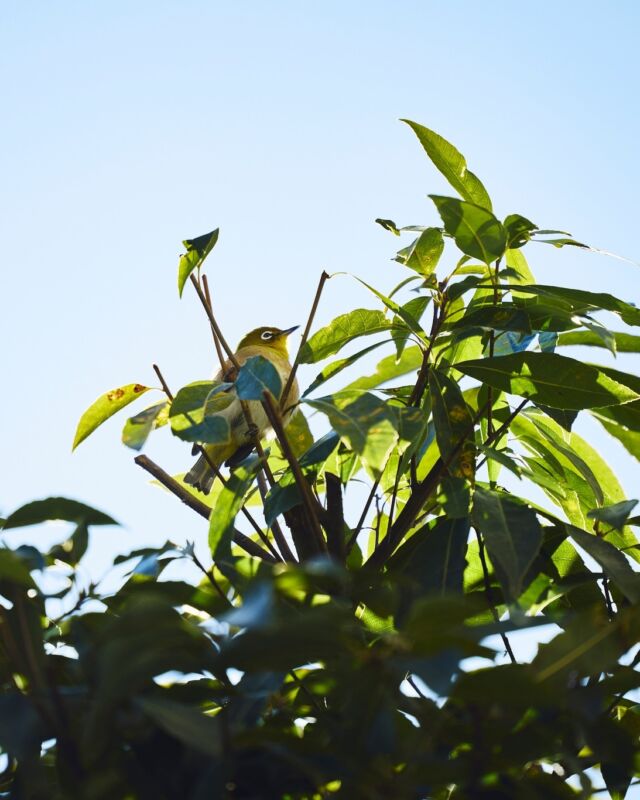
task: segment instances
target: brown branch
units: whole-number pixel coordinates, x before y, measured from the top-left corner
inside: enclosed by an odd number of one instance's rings
[[[240,365],[222,333],[213,313],[212,308],[208,302],[206,297],[200,285],[193,275],[189,277],[193,285],[206,313],[212,328],[218,338],[220,344],[231,362],[236,369],[240,370]]]
[[[211,328],[214,344],[219,361],[221,369],[224,373],[225,367],[225,359],[218,336],[214,327],[211,324]],[[211,300],[207,276],[203,273],[202,278],[202,282],[204,289],[205,298],[210,309],[212,308]]]
[[[152,366],[156,374],[160,381],[163,390],[167,396],[170,401],[173,401],[174,397],[165,380],[162,374],[158,365],[154,364]]]
[[[342,494],[342,485],[339,477],[326,470],[325,474],[326,490],[326,522],[327,546],[330,554],[343,563],[345,556],[343,499]]]
[[[276,542],[284,560],[297,564],[297,559],[291,550],[285,538],[277,519],[274,519],[270,527],[274,536]],[[257,472],[257,481],[263,504],[264,504],[268,489],[262,471]]]
[[[284,409],[292,386],[294,381],[299,362],[301,352],[307,341],[312,324],[317,310],[324,285],[330,276],[326,271],[322,271],[312,306],[310,312],[292,368],[282,393],[280,401],[280,407]]]
[[[160,467],[145,455],[140,455],[133,459],[135,463],[149,473],[186,505],[205,519],[209,519],[211,512],[211,508],[196,498]],[[275,563],[277,559],[240,531],[234,529],[233,538],[234,542],[249,554],[271,563]]]
[[[286,435],[278,407],[270,393],[263,392],[263,406],[268,418],[281,446],[284,455],[291,469],[302,500],[302,504],[313,538],[316,549],[320,552],[326,552],[326,543],[324,539],[314,504],[316,502],[311,493],[309,486]]]

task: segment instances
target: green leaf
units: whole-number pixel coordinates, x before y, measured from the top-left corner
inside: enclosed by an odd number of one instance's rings
[[[419,323],[405,308],[389,298],[364,281],[357,277],[356,280],[372,292],[377,297],[378,297],[385,306],[404,322],[408,329],[421,338],[426,339],[426,335]],[[399,328],[402,333],[403,326],[395,321],[394,326]]]
[[[348,357],[332,362],[320,372],[309,386],[304,392],[302,396],[305,397],[317,388],[333,377],[344,369],[350,366],[368,353],[386,343],[385,341],[381,341],[367,347]]]
[[[518,285],[517,291],[521,294],[527,294],[545,298],[546,300],[561,304],[573,314],[584,316],[599,310],[606,310],[616,314],[628,325],[640,325],[640,310],[631,304],[607,293],[596,293],[578,289],[569,288],[538,284],[532,285]]]
[[[202,264],[217,242],[219,235],[219,228],[211,232],[192,239],[183,240],[183,243],[187,250],[185,254],[181,256],[179,263],[178,278],[178,283],[179,295],[182,295],[185,283],[193,271],[200,268]]]
[[[264,516],[267,526],[271,527],[275,519],[293,508],[301,504],[302,500],[297,485],[289,474],[287,482],[282,481],[273,486],[269,491],[264,502]]]
[[[399,360],[395,355],[387,356],[379,362],[374,373],[361,377],[344,387],[344,391],[373,389],[393,379],[417,370],[421,366],[423,358],[423,350],[417,346],[413,346],[404,350]]]
[[[602,425],[609,434],[618,440],[633,457],[640,461],[640,430],[634,430],[615,419],[617,415],[614,412],[625,407],[608,407],[610,408],[592,410],[592,414]]]
[[[526,218],[517,214],[511,214],[506,217],[503,224],[507,238],[507,247],[511,249],[516,249],[525,245],[531,238],[531,233],[537,229],[536,225]]]
[[[501,568],[501,580],[510,597],[515,600],[522,591],[524,577],[539,551],[542,543],[542,530],[533,509],[512,500],[506,495],[476,487],[474,495],[473,520],[475,525],[483,536],[492,561]]]
[[[179,390],[171,404],[169,412],[169,419],[172,431],[176,436],[184,441],[214,444],[223,444],[230,441],[230,427],[227,418],[220,413],[238,400],[235,392],[223,391],[224,384],[217,384],[211,381],[200,381],[188,385]]]
[[[601,407],[629,402],[640,397],[636,392],[606,375],[602,369],[553,353],[521,352],[505,356],[473,360],[455,364],[459,371],[495,388],[517,395],[528,397],[535,402],[555,408],[574,409]]]
[[[417,123],[403,119],[413,130],[435,167],[440,171],[450,184],[464,199],[483,207],[492,210],[491,201],[485,188],[475,174],[468,170],[465,158],[454,146],[438,134],[431,130]]]
[[[604,539],[581,530],[573,525],[566,525],[567,532],[574,542],[596,561],[627,598],[633,603],[640,603],[640,575],[633,571],[630,564],[618,549]]]
[[[393,406],[381,400],[373,394],[351,391],[336,393],[336,395],[305,401],[310,405],[327,415],[334,429],[346,445],[354,452],[360,455],[363,464],[369,468],[375,477],[380,477],[390,455],[396,446],[401,453],[405,448],[400,442],[410,442],[419,436],[424,425],[423,413],[418,409]]]
[[[587,517],[593,519],[606,523],[618,530],[622,530],[626,523],[627,519],[638,502],[637,500],[626,500],[609,505],[593,509],[587,513]]]
[[[434,195],[428,195],[433,201],[443,221],[446,232],[453,237],[458,247],[463,253],[489,264],[502,256],[506,248],[506,235],[503,227],[493,214],[480,206],[453,198]]]
[[[194,749],[208,756],[216,758],[220,756],[223,750],[223,738],[218,719],[204,715],[199,710],[165,698],[151,696],[137,699],[136,704],[167,733]]]
[[[248,359],[240,368],[235,383],[235,387],[238,397],[243,400],[261,400],[265,391],[269,391],[275,398],[279,398],[282,387],[281,381],[278,371],[272,362],[259,354]]]
[[[335,319],[328,325],[316,332],[305,344],[300,353],[299,363],[315,363],[335,354],[348,343],[356,338],[389,330],[393,327],[392,323],[386,318],[383,312],[378,310],[356,309]]]
[[[122,431],[122,440],[125,445],[137,451],[141,450],[152,430],[158,426],[158,421],[161,414],[168,410],[169,404],[167,400],[146,409],[134,416],[128,419]]]
[[[395,236],[400,236],[400,231],[393,220],[381,218],[376,218],[374,221],[386,230],[392,232]]]
[[[429,381],[436,437],[441,456],[451,475],[473,480],[475,473],[475,450],[473,418],[465,402],[458,384],[440,370],[432,369],[429,374]]]
[[[575,345],[582,346],[608,347],[608,344],[597,334],[591,331],[572,331],[559,334],[557,346],[571,346]],[[615,348],[617,352],[625,352],[636,353],[640,352],[640,336],[621,332],[613,331],[612,334],[615,341]]]
[[[444,249],[444,241],[441,229],[432,227],[425,229],[413,243],[399,253],[395,260],[414,270],[426,278],[434,273]]]
[[[56,520],[61,520],[90,525],[117,525],[118,523],[109,516],[89,506],[74,500],[61,497],[53,497],[32,502],[21,507],[8,516],[5,522],[4,529],[16,528]]]
[[[299,457],[299,463],[301,467],[309,467],[319,463],[324,463],[338,445],[340,439],[338,435],[335,431],[329,431],[309,448],[308,450]]]
[[[414,533],[396,552],[386,566],[391,573],[400,573],[418,586],[421,594],[429,594],[444,595],[450,593],[462,594],[465,557],[470,526],[469,516],[456,519],[439,517]]]
[[[215,561],[225,558],[229,555],[234,528],[235,519],[244,502],[244,498],[253,481],[260,463],[257,459],[247,465],[243,465],[235,469],[230,475],[218,498],[210,516],[208,542]]]
[[[151,388],[137,383],[133,383],[114,389],[102,395],[84,412],[78,424],[72,448],[73,450],[105,421],[113,415],[143,394]]]
[[[313,444],[313,436],[311,432],[307,420],[299,406],[292,413],[286,422],[286,428],[287,438],[295,456],[299,458],[301,454],[306,452]]]

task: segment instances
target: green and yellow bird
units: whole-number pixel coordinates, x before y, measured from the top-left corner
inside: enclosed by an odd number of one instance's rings
[[[273,327],[260,327],[253,330],[241,340],[234,355],[237,362],[241,367],[250,357],[261,356],[269,360],[275,367],[280,377],[282,388],[284,389],[292,369],[289,359],[287,345],[288,336],[300,326],[296,326],[283,330]],[[217,467],[227,462],[239,461],[251,451],[254,437],[256,432],[249,429],[240,401],[236,396],[224,409],[217,413],[227,419],[231,434],[230,441],[224,444],[203,446],[209,458]],[[215,475],[205,456],[201,455],[190,470],[185,476],[184,481],[205,494],[210,492]],[[270,425],[260,401],[248,401],[248,406],[253,423],[257,429],[257,434],[261,437],[270,430]],[[234,382],[237,376],[237,370],[229,359],[215,376],[215,381]],[[298,380],[294,380],[286,400],[287,407],[295,405],[299,398]],[[289,412],[283,420],[286,425],[292,416]]]

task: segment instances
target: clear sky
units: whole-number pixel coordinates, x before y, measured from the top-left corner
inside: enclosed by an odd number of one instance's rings
[[[398,242],[372,221],[387,216],[404,225],[437,221],[427,192],[451,193],[399,117],[409,117],[436,130],[459,146],[492,195],[497,213],[521,212],[542,227],[559,227],[592,244],[640,260],[637,232],[640,123],[638,107],[640,5],[633,0],[604,3],[588,0],[530,4],[507,2],[285,2],[163,2],[4,1],[0,7],[1,158],[1,374],[2,378],[0,515],[32,499],[58,494],[80,499],[112,514],[127,527],[95,529],[94,564],[98,573],[111,552],[148,543],[206,537],[205,524],[169,496],[152,487],[119,440],[124,415],[107,424],[71,455],[74,428],[81,413],[103,391],[134,381],[155,384],[151,364],[158,361],[172,387],[211,376],[214,364],[206,321],[190,292],[178,300],[175,274],[182,240],[221,226],[221,239],[208,264],[217,313],[231,343],[253,326],[302,324],[321,269],[353,271],[383,290],[395,285],[403,271],[390,260]],[[639,267],[577,251],[558,252],[540,245],[529,256],[538,280],[612,291],[634,302],[640,293]],[[344,277],[329,283],[317,322],[323,323],[356,305],[374,307],[369,295]],[[184,471],[191,459],[187,448],[164,431],[150,446],[150,455],[171,472]],[[602,434],[600,447],[623,471],[630,496],[638,496],[636,465]]]

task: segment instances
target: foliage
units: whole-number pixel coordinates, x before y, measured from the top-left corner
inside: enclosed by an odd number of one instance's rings
[[[576,345],[599,348],[605,358],[640,351],[640,336],[607,325],[639,326],[640,314],[629,300],[573,288],[537,285],[524,254],[538,242],[587,248],[565,233],[540,229],[520,214],[497,217],[485,188],[455,147],[433,131],[409,121],[426,153],[460,197],[431,196],[443,224],[399,227],[389,218],[376,221],[394,236],[415,235],[393,258],[407,273],[387,295],[365,283],[379,307],[347,311],[303,340],[295,365],[325,362],[292,410],[289,390],[267,359],[254,358],[222,383],[200,379],[172,393],[158,369],[163,396],[125,422],[123,442],[138,451],[162,425],[196,449],[230,441],[225,409],[240,399],[250,431],[252,407],[269,419],[275,438],[244,448],[207,498],[141,455],[135,461],[210,524],[202,529],[211,557],[203,563],[192,542],[171,542],[118,557],[130,569],[115,592],[87,582],[79,568],[92,526],[116,524],[110,517],[79,502],[54,497],[16,509],[3,523],[6,529],[63,520],[74,526],[49,552],[32,546],[0,547],[0,748],[4,756],[0,797],[92,800],[241,798],[464,799],[623,797],[640,774],[640,672],[640,585],[634,499],[627,499],[613,471],[576,429],[588,415],[638,458],[640,453],[640,379],[631,373],[573,356]],[[190,280],[204,307],[222,357],[229,353],[211,306],[202,264],[218,239],[218,230],[189,241],[179,265],[179,294]],[[80,419],[74,445],[149,388],[133,383],[102,396]],[[523,631],[533,638],[546,625],[536,656],[528,660],[518,653]],[[190,561],[202,574],[199,583],[180,577],[179,561]],[[315,411],[325,432],[314,440],[304,415]],[[384,347],[373,372],[360,366]],[[322,276],[307,328],[308,334],[324,283]],[[328,394],[324,384],[330,379],[344,384]],[[364,337],[368,346],[341,352]]]

